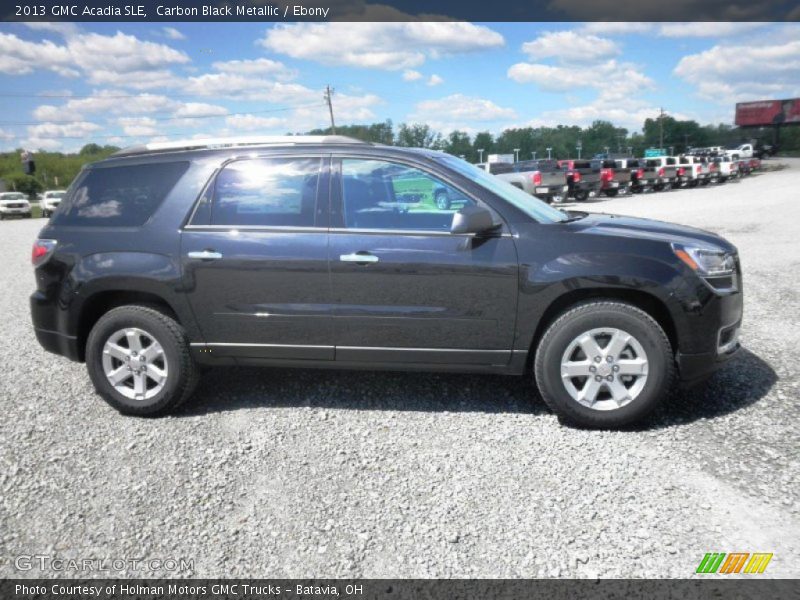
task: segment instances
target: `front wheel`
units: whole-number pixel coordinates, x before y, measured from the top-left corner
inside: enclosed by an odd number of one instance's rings
[[[435,194],[435,201],[436,205],[439,210],[449,210],[451,206],[450,199],[445,191],[440,191]]]
[[[577,306],[565,312],[548,327],[536,350],[534,371],[537,385],[543,399],[562,420],[587,428],[618,428],[641,420],[656,408],[666,397],[675,373],[674,361],[671,346],[663,330],[651,316],[632,305],[615,301],[591,301]]]
[[[86,350],[87,369],[96,390],[105,401],[125,415],[154,416],[173,410],[191,395],[197,381],[197,368],[189,352],[189,344],[185,331],[175,320],[150,307],[129,305],[113,309],[100,318],[89,334]]]

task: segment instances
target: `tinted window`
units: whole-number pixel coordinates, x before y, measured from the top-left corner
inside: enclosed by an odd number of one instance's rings
[[[509,163],[489,163],[489,169],[490,173],[494,174],[498,174],[509,173],[514,171],[514,166]]]
[[[313,227],[314,222],[321,158],[277,158],[244,160],[229,163],[217,176],[213,196],[210,222],[214,225]]]
[[[342,164],[342,192],[344,223],[347,228],[403,230],[430,230],[449,231],[454,213],[468,204],[473,205],[473,201],[459,191],[424,171],[397,163],[374,160],[343,159]]]
[[[141,226],[150,218],[188,168],[189,162],[169,162],[138,165],[88,169],[62,203],[53,219],[54,225],[124,227]]]

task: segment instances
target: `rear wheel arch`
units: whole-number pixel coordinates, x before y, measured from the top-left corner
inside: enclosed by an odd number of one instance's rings
[[[86,345],[89,334],[94,326],[102,316],[115,308],[127,305],[144,306],[155,310],[169,317],[184,326],[171,304],[162,297],[153,293],[128,290],[106,290],[92,294],[82,304],[78,319],[77,330],[79,357],[81,361],[85,360]]]

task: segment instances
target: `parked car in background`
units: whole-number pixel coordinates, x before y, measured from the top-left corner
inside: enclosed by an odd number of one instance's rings
[[[652,191],[656,178],[654,168],[648,169],[644,166],[645,159],[629,158],[615,159],[615,169],[622,171],[623,170],[629,172],[631,184],[630,191],[636,193],[640,193]]]
[[[742,313],[741,270],[736,247],[718,235],[684,226],[636,218],[555,209],[456,157],[432,150],[391,147],[334,136],[288,136],[283,138],[194,140],[134,146],[84,168],[31,249],[37,287],[29,300],[35,334],[44,349],[84,363],[98,395],[123,414],[150,416],[171,412],[192,395],[201,367],[246,366],[473,372],[524,376],[534,380],[544,401],[564,420],[589,428],[616,428],[640,421],[665,401],[680,380],[688,384],[703,380],[737,352]],[[469,199],[459,211],[439,211],[430,203],[398,211],[398,196],[438,187],[454,188]],[[69,407],[75,419],[85,407]]]
[[[657,191],[668,191],[675,187],[678,180],[677,167],[677,161],[675,157],[663,156],[645,159],[645,166],[655,168],[657,180],[653,187]]]
[[[726,156],[719,156],[712,159],[713,164],[716,166],[711,178],[713,183],[723,183],[729,180],[737,178],[739,174],[738,169],[738,161],[734,161]]]
[[[40,203],[43,218],[49,218],[59,205],[66,192],[65,190],[51,190],[43,193]]]
[[[617,163],[615,159],[606,158],[604,159],[592,159],[592,167],[600,167],[601,183],[601,193],[609,197],[614,197],[621,194],[626,194],[630,192],[631,185],[631,172],[627,169],[617,168]]]
[[[568,190],[565,173],[560,168],[557,160],[543,159],[535,160],[519,161],[511,165],[511,171],[498,173],[497,177],[504,180],[534,196],[549,203],[566,201]]]
[[[25,218],[31,218],[31,206],[26,195],[20,192],[5,192],[0,194],[0,220],[14,216]]]
[[[698,156],[683,155],[676,157],[677,177],[677,187],[697,187],[708,175],[705,165],[706,159]]]
[[[725,149],[723,155],[735,161],[739,159],[748,159],[754,157],[754,148],[752,143],[735,143],[733,144],[729,144]]]
[[[584,201],[600,192],[602,185],[601,175],[599,166],[593,166],[592,160],[570,159],[558,160],[559,167],[564,171],[568,188],[568,197],[572,197],[577,201]]]

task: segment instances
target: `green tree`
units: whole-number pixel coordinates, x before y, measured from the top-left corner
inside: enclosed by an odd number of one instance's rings
[[[416,123],[410,125],[403,122],[400,126],[395,141],[396,145],[406,147],[429,148],[439,148],[442,144],[441,134],[432,130],[429,125]]]
[[[33,196],[38,193],[44,190],[43,184],[34,177],[23,173],[16,173],[4,178],[8,188],[25,194],[29,196]]]

